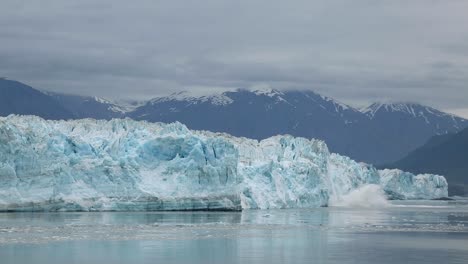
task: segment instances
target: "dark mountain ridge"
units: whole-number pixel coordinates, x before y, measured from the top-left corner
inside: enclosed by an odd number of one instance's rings
[[[279,91],[271,89],[259,90],[238,90],[203,96],[196,96],[186,92],[180,92],[150,100],[141,105],[130,108],[99,98],[45,92],[41,92],[18,82],[0,79],[1,115],[16,114],[26,114],[37,115],[47,119],[67,119],[88,118],[105,119],[129,117],[134,119],[155,122],[171,122],[178,121],[185,124],[192,129],[224,132],[237,136],[259,139],[263,139],[278,134],[289,134],[302,137],[322,139],[327,143],[331,151],[346,155],[356,160],[376,164],[388,164],[400,159],[427,141],[432,136],[458,132],[468,125],[468,120],[439,111],[433,108],[413,103],[375,104],[360,110],[311,91]]]
[[[0,115],[5,116],[10,114],[29,115],[36,115],[48,119],[58,120],[59,119],[70,119],[76,117],[61,104],[49,96],[29,86],[19,82],[0,78]]]
[[[449,183],[449,191],[450,195],[468,195],[468,128],[456,134],[450,134],[432,137],[426,144],[415,150],[402,159],[394,163],[384,166],[388,168],[397,168],[414,173],[428,173],[444,175],[447,179]]]

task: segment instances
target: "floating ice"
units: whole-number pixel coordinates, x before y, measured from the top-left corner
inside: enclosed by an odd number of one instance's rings
[[[444,177],[433,175],[414,175],[396,170],[377,171],[374,167],[356,162],[346,157],[329,153],[325,142],[289,136],[276,136],[260,141],[235,137],[225,134],[190,130],[180,123],[170,124],[139,122],[128,119],[118,119],[107,121],[89,119],[70,121],[48,121],[32,116],[9,116],[0,118],[0,210],[34,211],[81,210],[236,210],[244,209],[295,208],[327,206],[330,200],[337,200],[366,184],[376,184],[382,187],[386,193],[397,199],[426,199],[447,196],[447,183]]]

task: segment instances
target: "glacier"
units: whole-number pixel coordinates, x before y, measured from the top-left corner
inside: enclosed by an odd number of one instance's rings
[[[373,167],[330,152],[323,141],[282,135],[260,141],[205,131],[193,131],[179,123],[151,123],[126,119],[101,120],[87,119],[68,121],[49,121],[33,116],[9,116],[0,118],[0,211],[101,211],[172,210],[226,210],[321,207],[342,199],[351,192],[366,185],[378,185],[392,199],[430,199],[448,196],[446,179],[441,175],[415,175],[397,170],[378,170]]]

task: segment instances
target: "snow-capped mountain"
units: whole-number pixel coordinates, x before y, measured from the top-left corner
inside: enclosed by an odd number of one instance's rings
[[[439,111],[433,108],[413,103],[375,104],[359,110],[335,100],[310,91],[280,91],[270,90],[237,90],[209,96],[194,96],[187,93],[176,93],[169,96],[154,99],[129,114],[133,119],[168,122],[179,121],[191,128],[230,133],[236,136],[260,139],[279,134],[288,134],[310,138],[318,138],[326,141],[332,150],[362,161],[379,164],[395,161],[421,145],[431,136],[459,131],[468,125],[467,120]]]
[[[153,105],[164,102],[184,102],[190,105],[204,103],[209,103],[215,105],[226,105],[232,103],[232,99],[231,99],[223,94],[202,95],[198,96],[194,95],[187,91],[179,91],[181,92],[176,92],[164,97],[158,97],[151,100],[148,103]]]
[[[352,133],[345,133],[368,118],[355,109],[310,91],[304,91],[248,90],[236,90],[210,96],[180,98],[180,94],[175,94],[165,98],[158,98],[128,114],[132,118],[138,120],[145,120],[153,122],[171,122],[178,121],[185,124],[192,129],[224,132],[237,136],[257,139],[261,139],[280,134],[287,134],[309,138],[318,138],[326,141],[334,152],[345,150],[340,146],[345,146],[352,141]]]
[[[452,126],[458,130],[461,129],[467,125],[467,120],[461,119],[457,116],[440,111],[434,108],[415,103],[374,103],[367,107],[359,110],[371,119],[384,117],[385,115],[402,116],[406,116],[424,121],[426,124],[435,126],[436,128],[440,128],[448,126]],[[442,131],[438,134],[445,134],[453,131]],[[445,124],[441,124],[438,122],[448,122]]]
[[[227,132],[239,136],[261,139],[272,135],[288,133],[303,135],[301,133],[312,121],[330,123],[334,126],[346,125],[356,122],[363,117],[358,110],[310,91],[292,91],[284,92],[271,90],[237,90],[206,96],[193,96],[188,93],[175,93],[167,97],[156,98],[129,114],[132,118],[144,120],[170,122],[176,120],[186,124],[191,128],[211,130],[221,132]]]
[[[100,98],[47,93],[42,93],[28,86],[20,84],[29,88],[28,92],[19,89],[15,100],[0,98],[4,100],[1,115],[16,114],[33,114],[49,119],[91,118],[105,119],[129,117],[134,119],[155,122],[171,122],[178,121],[185,124],[191,129],[225,132],[237,136],[258,139],[263,139],[280,134],[284,134],[324,140],[332,151],[351,157],[356,160],[376,164],[388,164],[402,158],[413,150],[421,146],[432,136],[458,132],[468,126],[468,120],[442,112],[433,108],[413,103],[376,103],[359,110],[330,98],[311,91],[280,91],[272,89],[248,90],[237,90],[207,95],[198,95],[188,92],[178,92],[167,96],[155,98],[143,103],[139,102],[128,104],[115,103]],[[25,106],[19,98],[25,98],[35,106],[34,111],[24,111],[30,106]],[[13,82],[4,80],[0,84],[0,91],[5,89],[5,82]],[[32,90],[34,95],[28,95]]]
[[[366,125],[362,127],[363,131],[360,133],[372,133],[379,140],[378,144],[386,148],[386,152],[377,153],[378,150],[371,150],[367,153],[374,153],[379,159],[374,159],[367,157],[363,160],[374,160],[374,163],[381,164],[387,164],[407,155],[408,153],[422,145],[430,138],[435,135],[443,135],[449,133],[455,133],[468,126],[468,120],[453,115],[442,112],[434,108],[414,103],[375,103],[367,108],[360,110],[369,117]]]

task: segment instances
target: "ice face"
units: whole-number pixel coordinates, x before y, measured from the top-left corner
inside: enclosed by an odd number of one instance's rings
[[[381,185],[391,198],[398,199],[431,199],[441,197],[448,197],[447,188],[447,183],[445,178],[441,176],[428,174],[414,175],[410,173],[399,170],[386,170],[378,171],[381,179]]]
[[[168,124],[140,122],[124,119],[105,121],[88,119],[71,121],[47,121],[33,116],[9,116],[0,118],[0,210],[161,210],[228,210],[311,207],[327,206],[331,200],[339,200],[350,192],[368,184],[380,185],[394,199],[427,199],[447,196],[447,182],[442,176],[430,175],[414,175],[396,170],[377,171],[373,166],[356,162],[346,157],[330,153],[324,141],[286,136],[276,136],[260,141],[203,131],[192,131],[179,123]]]

